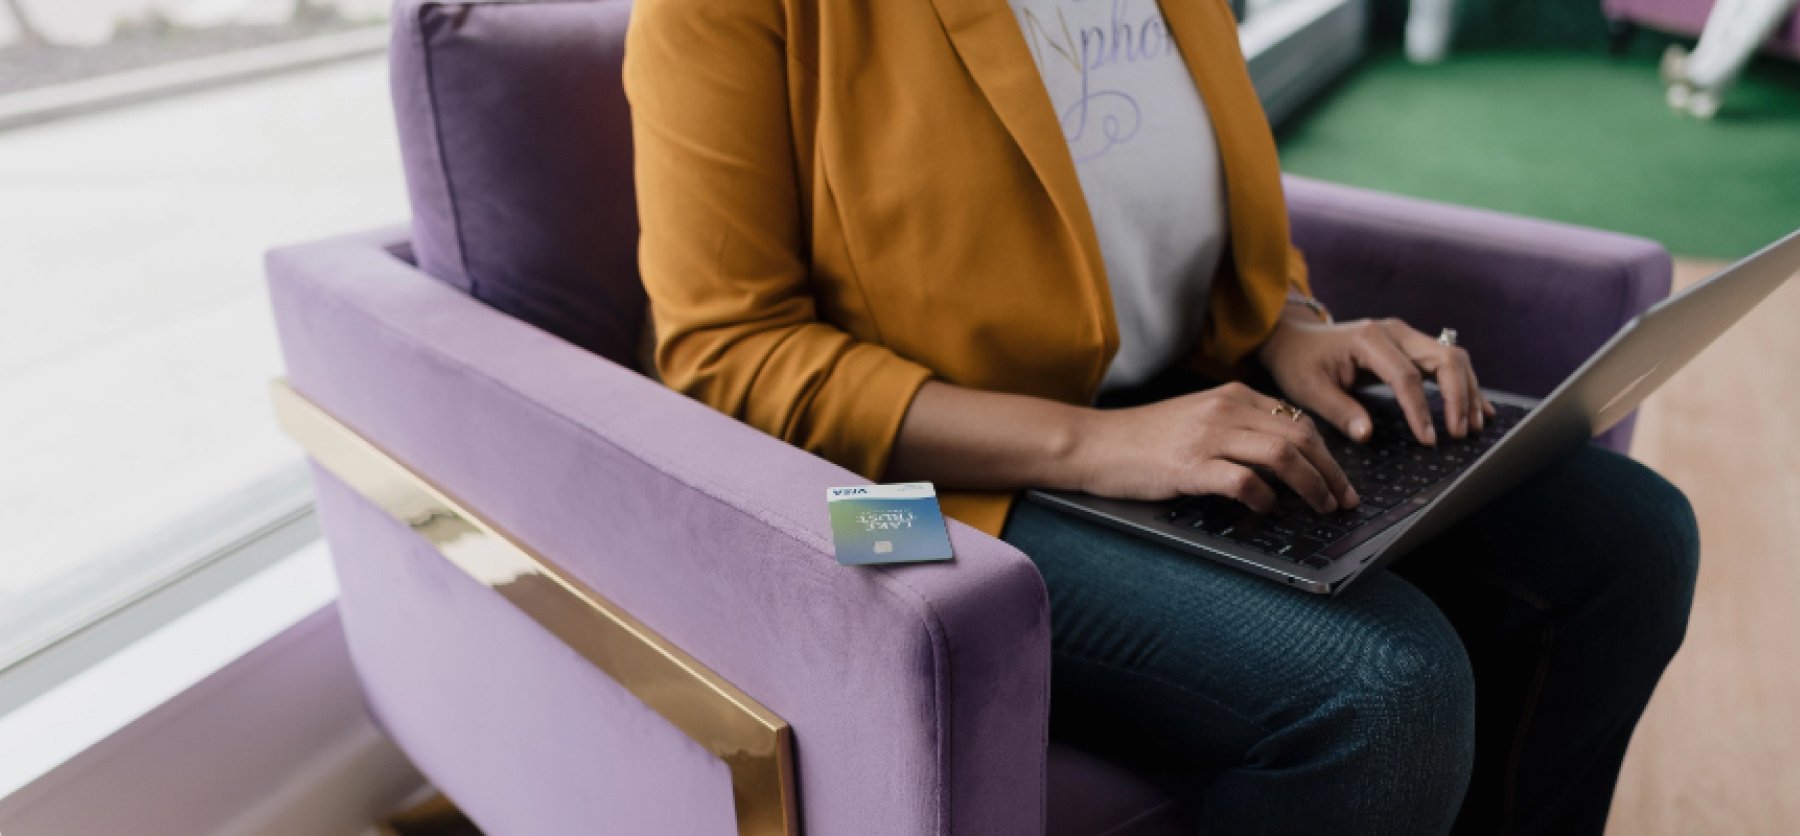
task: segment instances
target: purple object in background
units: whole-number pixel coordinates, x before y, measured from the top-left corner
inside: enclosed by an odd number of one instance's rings
[[[627,2],[404,3],[395,11],[392,79],[415,215],[410,233],[394,229],[282,249],[269,256],[270,288],[291,382],[301,393],[754,696],[793,726],[800,821],[809,834],[1076,834],[1177,832],[1182,803],[1164,785],[1048,739],[1049,607],[1034,565],[1012,546],[951,521],[955,562],[851,571],[834,563],[823,488],[860,482],[851,473],[736,422],[632,372],[645,298],[637,282],[627,114],[619,89],[618,60]],[[329,475],[317,471],[319,507],[341,578],[344,627],[372,712],[422,770],[492,836],[733,832],[728,780],[721,764],[543,630]],[[1400,314],[1427,328],[1457,326],[1491,384],[1540,395],[1625,320],[1668,290],[1669,259],[1657,246],[1635,239],[1289,179],[1290,206],[1320,294],[1341,315]],[[1628,429],[1606,440],[1622,448]]]
[[[1429,335],[1451,326],[1471,356],[1482,385],[1536,398],[1547,394],[1639,312],[1670,294],[1673,264],[1663,247],[1641,238],[1479,210],[1392,196],[1289,176],[1285,179],[1294,241],[1307,257],[1314,291],[1340,320],[1369,316],[1397,316]],[[1597,439],[1620,453],[1628,451],[1636,413]]]
[[[1672,33],[1697,37],[1702,33],[1714,4],[1713,0],[1602,0],[1602,12],[1611,21],[1638,25]],[[1796,8],[1763,46],[1763,51],[1800,61],[1800,8]]]

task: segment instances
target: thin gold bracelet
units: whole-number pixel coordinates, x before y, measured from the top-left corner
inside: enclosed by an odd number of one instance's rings
[[[1334,324],[1334,319],[1322,302],[1311,296],[1294,293],[1290,293],[1286,300],[1288,304],[1298,304],[1310,310],[1326,324]]]

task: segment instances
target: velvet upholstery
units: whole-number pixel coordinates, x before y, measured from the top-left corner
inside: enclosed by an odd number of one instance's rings
[[[1180,808],[1159,783],[1046,739],[1049,664],[1047,602],[1034,566],[1011,546],[953,522],[954,563],[852,571],[834,564],[821,488],[859,482],[850,472],[772,439],[630,371],[644,306],[631,255],[636,233],[617,67],[623,0],[513,4],[405,2],[396,11],[393,86],[414,212],[413,225],[278,250],[268,258],[271,294],[291,382],[301,393],[711,666],[794,725],[801,823],[808,833],[1177,833]],[[716,761],[522,615],[436,557],[415,537],[321,471],[318,504],[341,578],[343,620],[372,711],[422,770],[494,836],[596,832],[711,833],[730,830],[728,779]],[[1668,256],[1644,241],[1288,179],[1292,223],[1321,295],[1343,316],[1383,312],[1460,328],[1490,383],[1541,394],[1621,322],[1668,289]]]
[[[823,496],[827,487],[859,482],[849,472],[753,430],[622,367],[493,310],[396,258],[375,238],[282,250],[270,256],[270,285],[290,381],[299,392],[689,652],[794,725],[802,818],[811,833],[1041,833],[1044,829],[1048,675],[1047,599],[1034,566],[1016,549],[952,522],[953,563],[851,570],[835,564]],[[573,653],[513,617],[466,579],[433,564],[419,546],[329,479],[322,479],[324,522],[343,576],[343,608],[352,655],[376,713],[423,770],[494,835],[574,833],[573,823],[644,822],[620,832],[685,832],[688,798],[719,798],[722,771],[695,767],[684,738],[604,682]]]
[[[1048,836],[1181,836],[1194,833],[1192,826],[1185,826],[1184,817],[1198,805],[1198,793],[1182,791],[1181,780],[1167,777],[1151,779],[1132,772],[1101,757],[1055,741],[1049,748],[1047,777],[1050,808]]]
[[[619,79],[629,2],[446,3],[405,0],[396,6],[390,55],[392,90],[413,217],[412,242],[423,269],[502,311],[624,365],[633,366],[647,301],[636,270],[637,218],[633,188],[629,113]]]

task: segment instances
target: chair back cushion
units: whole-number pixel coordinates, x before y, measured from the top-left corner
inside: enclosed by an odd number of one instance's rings
[[[629,114],[620,79],[624,35],[630,11],[629,0],[562,0],[530,3],[403,0],[396,6],[390,55],[391,82],[411,207],[413,248],[421,268],[493,307],[633,369],[647,305],[636,267],[637,223],[633,188]]]

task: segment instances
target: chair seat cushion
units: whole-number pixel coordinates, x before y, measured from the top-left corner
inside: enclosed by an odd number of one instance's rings
[[[1172,795],[1158,781],[1137,774],[1099,756],[1067,744],[1052,741],[1047,764],[1048,836],[1161,836],[1192,832],[1182,825],[1182,816],[1191,811],[1192,803]]]

